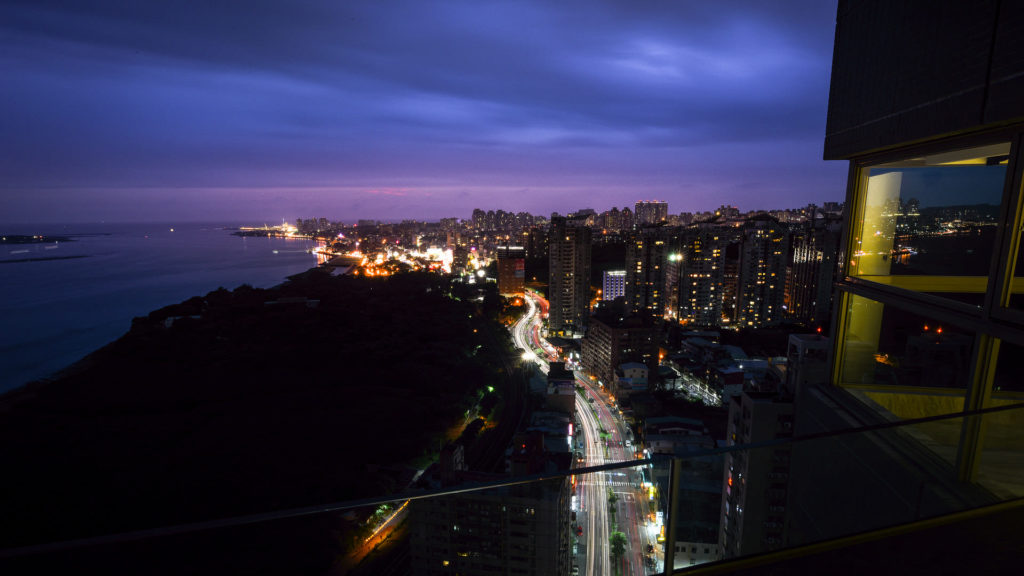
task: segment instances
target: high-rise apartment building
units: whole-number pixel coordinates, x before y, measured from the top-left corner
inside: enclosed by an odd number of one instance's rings
[[[617,207],[612,207],[611,209],[602,213],[603,220],[602,225],[604,229],[617,231],[621,229],[621,214]]]
[[[793,402],[798,402],[797,392],[811,385],[827,381],[828,377],[828,356],[831,343],[827,337],[818,333],[810,334],[790,334],[788,340],[786,370],[785,374],[784,393],[795,398]]]
[[[549,235],[548,249],[549,255],[549,283],[548,298],[550,303],[548,324],[550,333],[561,334],[583,333],[589,317],[590,280],[591,266],[591,229],[580,220],[553,215]]]
[[[459,226],[459,219],[454,217],[449,217],[447,218],[441,218],[439,223],[439,227],[441,231],[448,232],[454,232],[458,230]]]
[[[680,277],[682,266],[682,255],[681,250],[682,238],[686,235],[680,230],[676,235],[670,249],[665,266],[665,277],[664,288],[665,294],[663,306],[666,320],[678,321]]]
[[[636,202],[634,212],[637,226],[641,226],[660,223],[668,220],[668,202],[655,200],[653,201],[640,201]]]
[[[669,455],[682,459],[678,469],[679,477],[671,496],[676,502],[677,518],[673,520],[676,529],[674,542],[664,544],[674,548],[674,568],[679,569],[714,561],[720,559],[719,540],[722,493],[723,459],[719,456],[697,456],[692,453],[714,449],[716,443],[700,420],[669,416],[646,418],[644,426],[644,444],[652,454]],[[659,494],[667,494],[670,489],[668,470],[655,468],[652,472],[652,482],[658,486]]]
[[[625,295],[626,270],[612,270],[603,272],[602,293],[602,300],[606,301],[610,301]]]
[[[482,230],[486,229],[487,221],[486,223],[486,218],[487,212],[481,209],[477,208],[473,210],[471,222],[472,222],[472,227],[476,230]]]
[[[666,276],[671,238],[663,229],[647,227],[630,233],[626,242],[626,274],[625,295],[627,307],[631,313],[654,319],[663,318],[666,299]]]
[[[748,219],[743,227],[736,301],[736,321],[738,325],[748,327],[761,327],[775,325],[783,319],[784,294],[789,238],[787,227],[768,215],[760,215]]]
[[[736,321],[738,310],[739,282],[742,245],[740,241],[741,235],[740,231],[736,229],[731,229],[730,237],[726,242],[724,253],[725,263],[725,270],[723,275],[722,318],[722,323],[731,323]],[[720,232],[726,229],[720,228]]]
[[[509,246],[499,246],[496,250],[498,273],[498,290],[501,295],[520,295],[524,293],[525,282],[525,248],[518,246]]]
[[[526,233],[525,250],[526,248],[526,258],[533,259],[548,258],[548,248],[549,232],[538,226],[537,226],[529,229]]]
[[[636,215],[627,207],[623,207],[620,213],[620,229],[626,231],[631,230],[638,225],[637,224]]]
[[[737,220],[741,218],[741,214],[738,208],[734,206],[725,205],[723,204],[715,211],[715,215],[725,221],[732,220]]]
[[[680,260],[678,290],[678,312],[677,316],[679,320],[701,326],[719,326],[723,315],[723,294],[726,250],[731,232],[709,223],[700,223],[685,230],[680,239],[679,256]]]
[[[787,308],[788,316],[804,323],[821,325],[830,321],[832,298],[832,289],[839,252],[839,242],[841,234],[841,219],[835,215],[817,213],[819,217],[810,219],[805,223],[792,230],[792,262],[787,277]]]

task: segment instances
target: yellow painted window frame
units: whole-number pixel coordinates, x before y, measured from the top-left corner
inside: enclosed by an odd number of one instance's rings
[[[998,277],[902,276],[851,276],[848,269],[853,256],[857,234],[862,232],[869,170],[879,163],[865,164],[851,163],[848,180],[847,203],[851,210],[847,218],[844,242],[843,269],[847,275],[863,281],[920,293],[984,293],[996,296],[995,305],[1003,312],[995,316],[1021,315],[1024,311],[1009,309],[1011,295],[1024,292],[1024,275],[1019,281],[1014,270],[1024,234],[1024,133],[1018,132],[1011,137],[1011,151],[1005,187],[1009,187],[1009,195],[1004,194],[1004,202],[1010,202],[1013,212],[999,241],[1011,243],[1004,252]],[[964,394],[964,411],[992,407],[993,400],[1024,399],[1024,392],[994,394],[992,390],[1001,340],[989,334],[976,332],[971,375]],[[964,419],[957,457],[956,473],[959,481],[976,482],[987,425],[983,418],[975,416]],[[837,293],[834,327],[833,360],[831,368],[831,383],[847,389],[880,390],[879,386],[867,386],[842,382],[846,356],[845,343],[850,298],[859,295],[841,288]],[[883,391],[949,395],[953,390],[912,387],[885,387]]]

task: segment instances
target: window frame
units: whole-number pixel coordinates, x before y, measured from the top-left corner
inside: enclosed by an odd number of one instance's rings
[[[845,338],[850,300],[856,295],[946,323],[975,333],[966,390],[954,389],[963,395],[963,411],[990,407],[995,395],[992,389],[1001,341],[1024,346],[1024,310],[1007,306],[1014,287],[1016,258],[1024,249],[1024,150],[1024,123],[1014,126],[887,149],[850,159],[840,252],[842,258],[833,288],[832,322],[834,341],[830,349],[830,385],[850,390],[865,389],[883,391],[883,387],[846,384],[841,379],[845,353]],[[871,167],[919,156],[977,147],[1010,141],[1010,152],[1004,181],[996,232],[983,304],[978,306],[908,289],[916,282],[880,282],[850,275],[851,251],[859,231],[855,228],[865,207],[868,176]],[[963,481],[976,481],[984,444],[985,430],[981,417],[964,418],[956,461],[957,476]],[[898,393],[932,393],[948,395],[954,390],[896,386],[889,386],[884,391]],[[973,277],[964,277],[964,284],[978,281]],[[1015,394],[997,394],[1002,399]],[[951,288],[957,283],[955,279],[948,283]]]

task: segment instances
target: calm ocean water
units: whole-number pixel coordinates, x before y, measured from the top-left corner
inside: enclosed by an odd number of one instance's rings
[[[163,223],[147,224],[0,225],[0,234],[38,234],[71,236],[73,241],[54,244],[0,245],[0,393],[52,374],[127,332],[133,317],[145,315],[152,310],[224,287],[230,289],[246,284],[262,288],[278,285],[288,276],[316,266],[316,258],[306,250],[313,246],[310,240],[233,236],[227,228],[238,224]]]

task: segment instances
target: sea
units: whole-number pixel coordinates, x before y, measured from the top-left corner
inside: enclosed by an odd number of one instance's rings
[[[0,244],[0,393],[49,377],[127,332],[134,317],[221,288],[233,289],[244,284],[264,289],[284,282],[287,277],[317,266],[312,240],[264,237],[242,237],[231,234],[237,227],[254,223],[164,223],[35,224],[0,225],[0,235],[39,235],[68,237],[68,241],[27,244]]]

